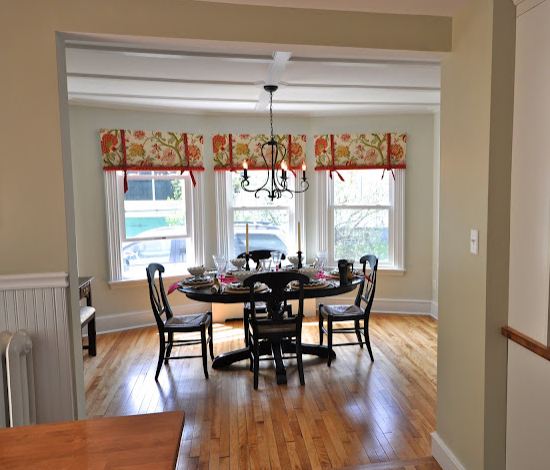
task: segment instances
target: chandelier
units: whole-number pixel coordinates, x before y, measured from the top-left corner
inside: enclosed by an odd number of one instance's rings
[[[261,193],[265,192],[270,200],[279,199],[287,192],[292,198],[293,194],[304,192],[310,187],[306,177],[306,168],[305,161],[302,165],[302,178],[296,179],[295,188],[289,188],[287,171],[289,171],[288,165],[286,160],[287,150],[284,145],[276,140],[273,129],[273,94],[279,87],[275,85],[265,85],[264,88],[270,95],[269,107],[270,121],[270,139],[261,146],[261,155],[264,161],[267,170],[267,175],[264,183],[260,186],[256,188],[250,188],[250,181],[248,175],[248,164],[246,160],[243,163],[243,172],[241,182],[241,188],[245,191],[254,193],[255,197],[259,198]]]

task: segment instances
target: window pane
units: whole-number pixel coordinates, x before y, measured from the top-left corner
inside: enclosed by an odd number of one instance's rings
[[[340,172],[345,181],[341,181],[336,175],[333,175],[334,187],[334,205],[390,205],[390,187],[392,176],[387,171],[382,180],[383,170],[348,170]]]
[[[245,252],[246,244],[246,223],[249,222],[249,250],[256,250],[260,249],[279,250],[288,253],[289,239],[289,211],[285,209],[243,210],[236,209],[234,212],[234,222],[233,226],[234,232],[234,250],[233,257]]]
[[[152,262],[161,263],[167,268],[167,271],[178,271],[181,273],[184,268],[187,261],[187,240],[182,238],[176,239],[167,239],[145,240],[122,243],[122,258],[123,278],[130,278],[143,277],[145,273],[145,267]]]
[[[184,186],[185,182],[181,179],[165,180],[155,180],[151,179],[142,180],[128,180],[129,190],[125,195],[124,199],[125,239],[187,236],[186,217],[186,206]],[[143,193],[138,200],[129,198],[130,188],[136,184],[147,185],[151,188],[147,199]],[[154,182],[156,198],[154,198],[152,188]]]
[[[128,179],[128,190],[125,194],[125,200],[151,200],[153,197],[153,193],[151,180],[134,180]]]
[[[358,261],[360,257],[366,254],[374,254],[379,258],[381,262],[389,262],[389,211],[386,209],[335,209],[335,231],[334,235],[335,245],[334,259],[352,258]]]

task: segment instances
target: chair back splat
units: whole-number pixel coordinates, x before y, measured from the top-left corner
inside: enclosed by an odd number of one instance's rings
[[[370,314],[375,295],[378,264],[378,258],[373,255],[363,255],[360,259],[363,269],[364,280],[359,287],[355,302],[356,306],[361,307],[361,301],[365,302],[365,313],[366,315]],[[367,264],[370,271],[371,272],[367,273]]]
[[[165,321],[162,316],[165,315],[167,320],[173,317],[173,313],[168,302],[164,287],[162,276],[165,270],[164,266],[157,263],[151,263],[146,269],[149,288],[149,292],[150,300],[153,312],[159,331],[163,331]]]

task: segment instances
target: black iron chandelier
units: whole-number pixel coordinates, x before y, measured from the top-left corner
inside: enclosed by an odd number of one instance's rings
[[[270,200],[279,199],[287,192],[292,198],[293,194],[306,192],[309,187],[309,183],[306,177],[306,169],[305,162],[302,166],[302,177],[296,180],[295,187],[291,189],[288,185],[288,165],[286,160],[287,150],[284,145],[276,140],[273,129],[273,93],[279,88],[275,85],[265,85],[264,88],[270,95],[269,109],[270,117],[270,139],[261,146],[261,155],[265,163],[267,171],[267,176],[265,182],[257,188],[250,188],[250,181],[248,175],[248,165],[247,161],[243,162],[243,172],[241,182],[241,188],[245,191],[254,193],[255,197],[259,198],[261,193],[265,192]]]

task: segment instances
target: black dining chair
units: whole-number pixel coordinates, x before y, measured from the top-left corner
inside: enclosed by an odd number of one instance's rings
[[[299,377],[301,385],[305,385],[302,355],[302,328],[304,297],[304,284],[308,282],[308,277],[302,274],[291,272],[269,272],[254,275],[246,279],[243,284],[249,288],[250,296],[249,349],[251,356],[251,363],[254,376],[254,389],[258,389],[259,374],[260,342],[270,341],[275,355],[275,348],[280,348],[282,340],[296,340],[296,355]],[[257,300],[256,302],[254,287],[256,283],[263,283],[271,289],[266,304],[267,316],[259,318],[256,311]],[[296,315],[290,316],[286,307],[287,290],[290,283],[295,283],[299,292],[298,311]]]
[[[260,250],[253,250],[249,251],[249,258],[253,260],[256,266],[256,270],[259,270],[261,266],[261,260],[268,259],[271,257],[271,252],[275,251],[281,255],[280,259],[282,260],[286,259],[285,253],[279,250],[258,249]],[[249,327],[250,307],[249,303],[245,303],[243,311],[244,337],[246,347],[249,345]],[[256,305],[256,314],[259,316],[267,313],[265,304],[258,302]],[[246,252],[238,254],[237,258],[242,259],[246,259]],[[291,314],[290,306],[288,306],[290,313]]]
[[[363,340],[367,347],[371,360],[374,361],[369,334],[369,320],[376,289],[378,258],[373,255],[365,255],[359,260],[363,267],[364,278],[359,287],[354,304],[350,305],[319,305],[319,331],[320,345],[323,345],[323,334],[327,334],[328,344],[328,359],[327,363],[330,368],[332,358],[332,348],[338,346],[358,345],[363,349]],[[333,334],[344,334],[353,332],[357,335],[358,342],[344,343],[333,344]],[[354,321],[354,328],[333,328],[333,323],[342,321]],[[367,262],[371,272],[367,274],[366,269]],[[327,322],[327,328],[323,327],[325,319]],[[361,302],[364,302],[364,308],[361,308]],[[363,321],[363,327],[359,324]]]
[[[207,355],[207,344],[208,342],[211,359],[214,359],[213,348],[212,319],[212,312],[174,316],[166,296],[162,276],[165,270],[161,264],[153,263],[146,268],[151,305],[158,329],[159,337],[159,352],[155,380],[157,381],[163,361],[166,365],[169,360],[202,357],[204,374],[208,380]],[[171,356],[172,348],[176,346],[195,345],[202,344],[202,355]],[[174,340],[174,333],[189,333],[192,332],[200,332],[201,339],[188,339]]]

